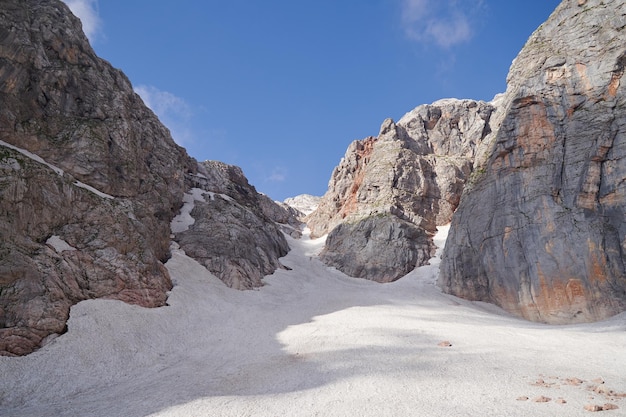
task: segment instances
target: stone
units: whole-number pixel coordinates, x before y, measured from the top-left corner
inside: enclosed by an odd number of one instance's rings
[[[612,392],[611,391],[605,384],[600,384],[593,389],[593,391],[599,394],[608,395]]]
[[[535,398],[534,397],[533,402],[543,403],[548,402],[549,402],[552,400],[551,398],[543,396],[540,396]]]
[[[584,410],[592,412],[596,412],[603,411],[603,407],[602,405],[592,404],[588,404],[584,406]]]
[[[582,385],[584,381],[578,378],[567,378],[564,382],[568,385],[577,386]]]
[[[530,320],[556,324],[586,322],[604,319],[626,310],[626,119],[623,110],[626,106],[626,94],[622,81],[626,60],[624,45],[626,41],[626,4],[619,2],[588,1],[583,10],[575,2],[563,1],[551,16],[530,38],[511,66],[506,94],[498,98],[498,109],[491,119],[492,133],[485,138],[483,152],[477,154],[473,176],[466,187],[453,219],[441,264],[439,284],[444,292],[468,299],[493,303],[518,316]]]
[[[435,249],[428,234],[422,229],[409,222],[392,215],[383,215],[374,217],[368,217],[353,223],[342,223],[335,227],[327,237],[325,246],[320,255],[320,259],[328,265],[336,268],[352,277],[369,279],[380,283],[391,282],[409,273],[416,267],[422,265],[432,257]]]

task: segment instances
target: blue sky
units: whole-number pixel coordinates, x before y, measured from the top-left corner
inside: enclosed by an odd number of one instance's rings
[[[550,15],[560,0],[230,0],[64,0],[80,18],[96,53],[126,73],[137,91],[171,131],[174,139],[198,160],[218,160],[240,166],[255,188],[277,200],[303,193],[323,195],[331,174],[351,141],[377,135],[384,118],[397,119],[418,105],[449,97],[491,100],[496,93],[503,92],[509,66],[531,33]]]

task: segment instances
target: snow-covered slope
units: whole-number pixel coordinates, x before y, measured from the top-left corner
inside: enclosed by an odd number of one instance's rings
[[[296,209],[303,213],[304,215],[308,215],[312,213],[318,206],[321,200],[321,197],[311,195],[307,194],[302,194],[297,196],[285,199],[283,203]]]
[[[586,387],[599,385],[597,378],[603,378],[602,387],[621,393],[626,392],[626,315],[595,324],[558,327],[520,321],[487,304],[475,304],[442,294],[435,285],[440,256],[395,283],[383,285],[346,276],[323,265],[316,257],[324,241],[305,238],[288,241],[293,249],[282,261],[293,270],[280,270],[265,279],[267,285],[256,291],[233,291],[176,247],[167,265],[175,284],[165,308],[146,309],[112,300],[85,300],[72,308],[68,332],[27,357],[0,357],[0,415],[7,416],[316,416],[586,416],[585,404],[611,404],[621,407],[610,416],[626,410],[626,400],[591,391]],[[447,229],[441,228],[435,242],[442,247]],[[541,396],[552,399],[547,402],[533,402]],[[438,346],[446,340],[452,346]]]

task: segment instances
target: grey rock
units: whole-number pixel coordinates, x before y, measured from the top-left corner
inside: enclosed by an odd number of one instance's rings
[[[259,203],[262,210],[266,217],[277,224],[283,232],[297,239],[302,238],[302,230],[305,226],[304,222],[299,219],[304,219],[304,214],[295,208],[284,203],[275,201],[263,194],[259,194]]]
[[[292,223],[299,225],[297,219],[290,217],[287,211],[256,191],[248,182],[240,168],[216,161],[206,161],[199,164],[198,174],[189,176],[188,180],[191,187],[198,188],[206,191],[203,201],[196,201],[190,216],[196,220],[188,229],[175,234],[175,239],[186,254],[197,260],[230,287],[238,289],[250,289],[263,285],[262,278],[280,268],[284,268],[280,263],[279,258],[288,254],[289,247],[281,229],[276,222]]]
[[[424,265],[434,254],[435,248],[428,233],[423,229],[409,222],[390,214],[374,217],[369,217],[354,223],[342,223],[335,227],[328,236],[325,246],[320,255],[320,259],[329,266],[335,267],[350,276],[358,278],[364,278],[383,283],[394,281],[410,272],[417,266]]]
[[[343,227],[334,235],[345,241],[351,234],[355,245],[344,243],[337,247],[337,239],[328,242],[325,260],[348,274],[354,273],[355,267],[351,265],[342,265],[340,260],[361,259],[357,249],[372,237],[372,231],[388,228],[390,223],[403,226],[397,230],[407,230],[406,222],[423,230],[424,234],[432,237],[438,225],[448,224],[458,204],[463,188],[471,173],[476,152],[483,139],[490,131],[490,119],[494,108],[487,102],[448,99],[418,107],[404,116],[396,123],[389,118],[383,122],[379,135],[351,143],[344,157],[334,171],[329,182],[329,189],[314,212],[305,218],[313,237],[325,235],[343,223],[357,224],[364,221],[359,227]],[[409,251],[394,258],[387,248],[388,244],[384,239],[370,242],[369,247],[376,246],[378,250],[371,250],[369,261],[372,265],[387,265],[388,271],[379,276],[381,268],[366,268],[358,276],[370,279],[387,281],[398,278],[428,260],[421,255],[430,252],[431,244],[400,245],[402,251]],[[348,251],[339,257],[338,250]],[[398,218],[391,222],[389,215]]]
[[[440,284],[445,291],[461,297],[495,303],[510,312],[526,319],[551,323],[569,323],[599,320],[626,310],[626,116],[626,95],[622,81],[626,62],[626,7],[625,3],[590,0],[586,2],[563,1],[549,19],[530,38],[510,69],[507,91],[499,100],[499,109],[493,120],[493,132],[485,141],[484,154],[476,156],[481,162],[464,194],[454,218],[442,259]]]

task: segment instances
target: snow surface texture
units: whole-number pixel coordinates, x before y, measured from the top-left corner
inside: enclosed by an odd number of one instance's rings
[[[595,324],[564,326],[543,325],[519,320],[490,305],[464,301],[441,293],[435,285],[439,262],[439,252],[428,266],[421,267],[398,281],[386,285],[347,277],[321,263],[316,257],[324,241],[305,238],[289,241],[293,249],[281,262],[293,270],[280,270],[265,279],[267,285],[256,291],[231,290],[174,245],[172,258],[167,265],[175,284],[165,308],[147,309],[111,300],[87,300],[72,307],[68,332],[29,356],[17,358],[0,357],[0,416],[349,416],[589,416],[584,405],[611,403],[621,408],[601,415],[625,415],[626,400],[617,395],[626,391],[626,314]],[[614,390],[614,397],[589,390],[602,377],[605,388]],[[435,242],[442,247],[448,228],[441,228]]]

